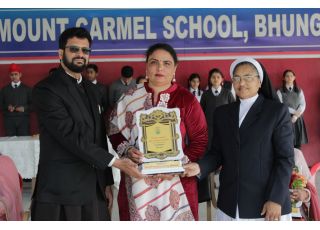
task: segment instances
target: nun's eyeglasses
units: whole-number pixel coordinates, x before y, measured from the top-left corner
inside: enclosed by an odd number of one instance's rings
[[[237,83],[239,83],[241,80],[247,83],[250,82],[252,82],[256,76],[257,77],[259,76],[257,75],[246,75],[241,77],[239,76],[235,76],[232,78],[232,82]]]
[[[86,55],[90,54],[91,50],[90,48],[86,47],[82,47],[71,45],[72,46],[68,46],[64,47],[69,49],[71,53],[79,53],[81,49],[81,51],[84,52],[82,53]]]

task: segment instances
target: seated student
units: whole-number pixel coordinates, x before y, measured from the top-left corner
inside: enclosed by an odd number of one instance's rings
[[[23,209],[22,200],[22,195],[19,176],[18,172],[12,160],[7,156],[2,155],[0,154],[0,221],[2,220],[15,221],[22,220]]]

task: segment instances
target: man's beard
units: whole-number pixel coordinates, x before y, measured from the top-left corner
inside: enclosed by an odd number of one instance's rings
[[[62,60],[64,64],[67,68],[73,72],[78,73],[80,73],[84,71],[87,64],[87,63],[86,59],[82,58],[80,58],[84,60],[84,64],[81,66],[76,65],[72,62],[76,59],[80,59],[79,57],[73,58],[71,62],[68,61],[66,56],[64,52],[63,56],[63,60]]]

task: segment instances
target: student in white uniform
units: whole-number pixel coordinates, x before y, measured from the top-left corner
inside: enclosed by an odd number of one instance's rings
[[[203,92],[200,88],[201,79],[199,74],[197,73],[193,73],[189,76],[188,81],[188,86],[189,90],[197,99],[200,102]]]
[[[286,69],[283,74],[283,83],[281,88],[277,92],[278,95],[281,102],[288,106],[289,113],[291,114],[291,120],[293,125],[294,135],[294,147],[300,149],[302,144],[308,144],[308,138],[305,123],[303,118],[303,114],[306,108],[306,103],[303,91],[300,87],[297,86],[296,79],[296,74],[292,70]]]

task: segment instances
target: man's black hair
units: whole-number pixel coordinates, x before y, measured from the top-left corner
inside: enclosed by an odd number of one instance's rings
[[[67,43],[68,39],[75,37],[82,39],[86,39],[89,41],[89,45],[91,48],[92,39],[90,34],[85,28],[79,27],[72,27],[74,28],[69,28],[67,29],[60,35],[59,40],[59,49],[65,49],[65,47]]]
[[[121,74],[123,77],[128,78],[132,77],[133,75],[133,68],[130,66],[124,66],[123,68],[122,66]]]
[[[91,69],[93,69],[97,74],[98,72],[98,66],[94,64],[89,64],[86,66],[86,70]]]

